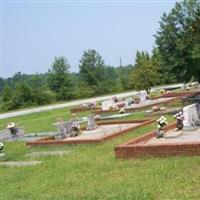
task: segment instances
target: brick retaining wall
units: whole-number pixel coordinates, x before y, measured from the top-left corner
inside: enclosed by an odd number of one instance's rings
[[[122,120],[116,121],[118,120],[111,121],[111,120],[106,122],[106,121],[101,122],[97,122],[98,125],[118,124],[129,123],[141,123],[133,127],[125,129],[126,130],[119,131],[109,135],[103,136],[97,139],[90,139],[78,138],[77,136],[77,140],[54,140],[53,137],[49,137],[34,141],[28,142],[25,144],[28,146],[38,146],[51,145],[74,144],[94,144],[101,143],[108,140],[113,139],[113,138],[127,133],[128,132],[132,131],[142,126],[148,125],[149,124],[155,122],[155,119],[145,119],[141,120]],[[86,128],[84,127],[81,129],[83,130]]]
[[[168,144],[145,144],[147,141],[155,136],[156,131],[152,131],[142,136],[136,138],[125,143],[119,145],[115,147],[115,154],[116,158],[137,158],[147,156],[165,157],[170,156],[193,156],[200,155],[200,144],[199,142],[193,143],[189,142],[185,142],[181,144],[180,143]],[[175,128],[176,124],[174,123],[169,125],[168,125],[165,130],[167,131]]]

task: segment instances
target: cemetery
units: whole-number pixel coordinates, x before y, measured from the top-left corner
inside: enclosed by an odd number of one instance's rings
[[[198,103],[184,107],[182,112],[177,113],[174,117],[176,118],[177,122],[166,126],[167,124],[164,117],[157,120],[158,126],[158,130],[147,133],[144,135],[119,145],[115,147],[115,152],[116,158],[136,158],[144,156],[159,156],[163,157],[170,156],[191,156],[200,155],[200,104]]]
[[[76,144],[92,144],[101,143],[107,140],[109,140],[117,136],[122,135],[133,130],[142,126],[147,125],[154,122],[156,120],[152,119],[132,120],[105,120],[103,121],[99,120],[95,121],[95,118],[93,114],[92,114],[88,116],[87,121],[87,126],[81,127],[78,125],[79,129],[75,133],[73,122],[71,121],[61,123],[57,124],[58,128],[58,134],[54,136],[50,136],[40,139],[34,141],[30,141],[26,143],[29,146],[34,146],[53,145]]]
[[[200,200],[200,0],[128,1],[95,1],[91,0],[65,1],[24,1],[2,0],[0,4],[1,43],[0,84],[0,200],[188,200]]]
[[[188,97],[190,96],[199,94],[199,89],[197,90],[188,91],[176,92],[168,92],[158,96],[154,97],[151,98],[153,99],[165,98],[172,97]]]
[[[124,108],[125,112],[132,112],[157,105],[168,105],[168,104],[177,100],[181,98],[177,97],[168,97],[166,98],[159,98],[151,100],[149,99],[144,99],[142,100],[139,98],[138,97],[134,104],[134,98],[132,102],[130,99],[124,101],[124,106],[120,106]],[[106,112],[112,113],[113,112],[119,112],[120,110],[118,106],[111,100],[109,100],[101,103],[104,103],[101,105],[103,105],[101,109],[93,111],[94,113],[99,114]]]
[[[132,187],[137,188],[138,182],[141,178],[146,176],[149,187],[156,193],[157,190],[153,189],[152,185],[151,174],[156,172],[157,186],[166,182],[160,179],[165,179],[166,173],[174,178],[174,172],[177,176],[182,177],[180,170],[189,171],[192,161],[196,167],[198,167],[200,151],[200,125],[199,121],[200,107],[196,100],[197,94],[191,105],[191,99],[184,99],[184,105],[179,97],[160,98],[169,101],[165,108],[162,104],[149,106],[138,111],[128,112],[124,109],[120,108],[120,112],[105,112],[95,115],[92,111],[73,113],[68,112],[64,109],[52,112],[50,111],[43,115],[33,114],[28,117],[23,117],[8,119],[4,125],[6,129],[1,132],[0,169],[8,178],[10,173],[14,176],[21,172],[20,177],[27,177],[31,178],[31,187],[21,182],[24,188],[28,187],[35,191],[33,195],[37,198],[38,190],[35,185],[41,185],[45,187],[43,176],[49,183],[56,184],[56,182],[62,180],[63,186],[59,187],[69,195],[74,195],[76,200],[85,193],[84,199],[88,195],[84,192],[88,181],[97,183],[99,188],[98,196],[105,192],[106,188],[113,187],[109,190],[110,194],[116,186],[116,180],[121,179],[124,185],[128,180],[128,184]],[[96,186],[91,186],[90,196],[96,190]],[[107,101],[104,106],[114,105],[112,101]],[[71,184],[76,185],[81,189],[81,194],[77,193],[77,188]],[[26,123],[28,120],[29,126],[34,125],[31,129],[27,129]],[[120,186],[117,186],[120,193],[124,189]],[[13,131],[13,122],[18,132]],[[59,199],[61,196],[65,199],[64,194],[59,193]],[[143,179],[138,184],[144,184]],[[13,187],[17,187],[18,183],[17,181]],[[12,195],[18,193],[17,189]],[[58,194],[52,194],[55,198]],[[157,131],[155,129],[157,121]],[[109,183],[104,183],[106,179]],[[18,189],[23,193],[23,189]],[[142,194],[139,190],[137,194]],[[48,128],[42,128],[43,125]],[[177,167],[173,168],[176,163]],[[192,156],[193,160],[189,160]],[[149,171],[150,175],[146,175]],[[86,178],[82,174],[86,174]]]

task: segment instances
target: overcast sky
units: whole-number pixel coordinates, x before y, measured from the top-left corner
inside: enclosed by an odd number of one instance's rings
[[[154,35],[158,29],[161,15],[165,12],[169,12],[175,5],[175,1],[106,1],[101,2],[97,1],[72,2],[66,1],[15,1],[1,1],[1,76],[5,78],[10,76],[19,71],[23,73],[40,73],[47,72],[50,68],[55,56],[63,56],[67,58],[71,66],[71,71],[77,72],[80,59],[84,50],[91,49],[97,50],[103,58],[107,65],[119,66],[121,56],[122,64],[125,65],[134,63],[135,54],[137,50],[145,50],[151,53],[154,43]]]

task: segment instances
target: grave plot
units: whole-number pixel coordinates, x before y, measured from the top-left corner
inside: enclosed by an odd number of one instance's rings
[[[174,114],[181,110],[181,108],[179,107],[175,108],[166,108],[162,110],[163,109],[157,110],[159,111],[147,110],[145,115],[147,116],[156,115],[163,115],[170,114]]]
[[[31,133],[25,134],[25,133],[24,129],[17,129],[20,130],[17,134],[17,135],[13,137],[9,130],[4,130],[0,131],[0,140],[3,141],[7,141],[11,142],[18,141],[34,141],[34,140],[46,138],[48,136],[54,136],[58,133],[54,132],[50,132],[36,133]]]
[[[198,95],[200,92],[198,91],[187,91],[183,92],[179,92],[175,93],[176,92],[170,92],[159,96],[152,98],[155,99],[163,98],[176,97],[181,97],[179,98],[184,97],[189,97],[194,95]]]
[[[169,125],[166,130],[168,130],[165,137],[157,139],[155,136],[156,135],[156,131],[150,132],[142,136],[115,147],[115,154],[116,158],[137,158],[145,156],[155,156],[159,157],[176,156],[193,156],[200,155],[200,129],[196,129],[198,130],[183,132],[185,131],[173,131],[177,124],[173,124]]]
[[[124,108],[125,112],[132,112],[145,108],[151,107],[156,105],[165,104],[167,105],[169,103],[175,101],[179,99],[179,97],[168,97],[166,98],[161,98],[150,100],[146,100],[142,101],[139,103],[134,103],[130,105],[125,105]],[[100,110],[93,111],[97,114],[99,114],[105,112],[113,112],[120,111],[120,109],[118,109],[104,110],[100,109]]]
[[[151,123],[155,121],[154,119],[144,119],[142,120],[125,120],[105,121],[101,122],[101,121],[94,124],[88,124],[87,128],[85,127],[81,129],[81,134],[75,137],[68,137],[58,140],[55,139],[55,137],[48,137],[41,140],[34,141],[28,142],[27,143],[28,146],[52,145],[63,144],[82,144],[89,143],[87,144],[97,143],[101,143],[105,141],[113,138],[120,135],[124,134],[137,128]]]
[[[164,129],[164,137],[160,138],[156,137],[156,131],[151,132],[146,134],[142,136],[115,147],[115,152],[116,158],[136,158],[148,155],[155,156],[160,156],[164,157],[169,156],[191,156],[200,155],[200,104],[193,104],[183,108],[183,112],[176,114],[177,123],[172,124],[168,126]]]

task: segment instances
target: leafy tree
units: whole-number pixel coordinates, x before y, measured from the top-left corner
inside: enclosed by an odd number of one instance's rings
[[[176,73],[175,75],[170,69],[170,67],[164,64],[161,58],[161,56],[158,48],[154,48],[152,52],[152,59],[154,63],[154,65],[158,66],[158,71],[160,75],[160,83],[163,84],[173,83],[177,83]]]
[[[4,79],[0,77],[0,95],[5,85],[5,80]]]
[[[178,80],[185,81],[185,82],[189,80],[193,77],[200,82],[200,0],[185,0],[182,2],[178,2],[168,15],[164,13],[161,19],[160,25],[160,29],[157,33],[156,38],[156,43],[158,47],[161,57],[162,61],[166,67],[167,65],[170,71],[177,75]]]
[[[75,86],[73,96],[76,99],[77,98],[90,97],[94,95],[94,92],[91,86],[89,86],[86,82],[79,78],[80,79],[77,79],[74,85]]]
[[[139,52],[141,51],[137,51],[136,54],[135,62],[135,66],[133,67],[137,68],[141,67],[143,65],[144,61],[149,61],[150,60],[150,56],[147,52],[143,51]]]
[[[56,58],[58,57],[56,57],[52,66],[52,69],[49,71],[48,84],[50,88],[53,91],[57,93],[57,96],[58,100],[63,100],[70,99],[73,90],[69,73],[69,70],[70,66],[66,59],[63,57]]]
[[[133,65],[126,65],[128,66],[125,66],[121,67],[123,66],[118,67],[115,69],[117,74],[117,78],[118,77],[116,81],[120,81],[121,87],[121,91],[125,90],[129,90],[132,89],[131,82],[131,77],[130,75],[134,67]]]
[[[98,87],[100,86],[101,82],[104,78],[104,68],[105,68],[103,59],[101,57],[98,52],[92,49],[93,50],[90,50],[84,51],[84,53],[80,61],[79,70],[80,68],[80,75],[85,82],[89,85],[92,86],[95,91],[98,91]]]
[[[2,93],[2,109],[5,111],[13,109],[13,92],[11,88],[9,87],[11,86],[6,85],[5,86]]]
[[[123,91],[123,87],[120,79],[118,75],[117,70],[113,67],[109,66],[105,66],[107,67],[104,67],[104,73],[103,80],[100,82],[99,87],[99,94],[104,94],[108,93],[117,92]]]
[[[14,108],[25,107],[29,105],[33,105],[33,92],[31,86],[24,82],[19,82],[16,86],[16,87],[13,99]]]
[[[158,67],[152,58],[150,58],[149,54],[145,52],[137,52],[136,56],[136,60],[135,67],[132,72],[131,76],[132,80],[132,85],[134,89],[139,90],[146,90],[147,94],[151,93],[150,92],[151,87],[159,83],[160,79],[160,75],[158,72]]]

